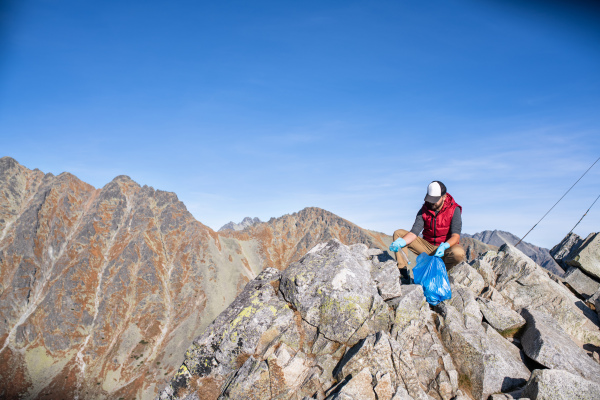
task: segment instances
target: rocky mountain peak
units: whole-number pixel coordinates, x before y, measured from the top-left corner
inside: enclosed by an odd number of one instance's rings
[[[460,263],[449,272],[453,297],[435,307],[428,306],[420,285],[402,285],[395,262],[380,250],[361,244],[346,246],[336,239],[319,244],[283,271],[268,268],[247,284],[240,294],[191,345],[180,368],[157,399],[291,399],[364,400],[433,399],[456,400],[580,398],[593,400],[600,396],[600,366],[595,348],[600,345],[599,319],[596,315],[582,309],[578,298],[519,250],[507,243],[469,263]]]
[[[253,225],[262,223],[262,221],[258,218],[245,217],[240,223],[235,223],[232,221],[222,226],[219,230],[220,231],[230,230],[239,231],[243,230],[248,227],[253,226]]]

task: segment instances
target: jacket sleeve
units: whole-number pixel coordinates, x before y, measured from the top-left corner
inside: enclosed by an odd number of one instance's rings
[[[424,220],[422,214],[422,210],[420,209],[416,216],[415,221],[412,228],[410,232],[418,236],[424,228]]]

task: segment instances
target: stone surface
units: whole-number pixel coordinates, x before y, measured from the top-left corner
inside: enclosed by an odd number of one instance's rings
[[[372,384],[373,380],[372,375],[369,369],[365,368],[352,377],[346,384],[342,386],[339,392],[327,398],[333,400],[375,400],[376,396]]]
[[[535,310],[525,309],[521,312],[527,323],[527,324],[521,340],[525,354],[532,359],[548,368],[555,369],[562,369],[579,375],[589,380],[600,383],[600,365],[591,358],[581,349],[577,345],[553,318],[549,315]]]
[[[291,264],[282,274],[280,289],[286,300],[292,304],[309,324],[322,327],[320,331],[328,340],[353,344],[370,334],[382,330],[387,330],[390,323],[391,315],[389,308],[378,293],[369,271],[353,256],[348,247],[335,240],[317,246],[298,262]]]
[[[471,266],[465,262],[462,262],[451,269],[448,273],[449,279],[451,283],[455,284],[459,284],[470,289],[476,296],[480,294],[483,290],[486,284],[482,276]]]
[[[522,393],[522,397],[527,397],[533,400],[595,400],[600,399],[600,385],[582,378],[581,376],[562,370],[550,369],[544,370],[535,370]]]
[[[270,268],[248,283],[238,297],[195,341],[187,352],[179,371],[159,395],[160,399],[187,399],[194,396],[204,399],[256,399],[260,398],[295,399],[305,398],[328,399],[428,399],[450,400],[458,394],[459,379],[451,355],[445,350],[420,286],[407,285],[399,296],[385,302],[379,295],[369,272],[382,263],[373,258],[376,254],[362,245],[347,246],[334,240],[315,246],[306,256],[283,272]],[[334,301],[345,305],[342,295],[351,297],[355,302],[350,308],[322,306]],[[369,298],[367,313],[356,308],[363,298]],[[357,325],[353,321],[357,315],[364,319]],[[383,314],[387,323],[381,324]],[[317,315],[311,314],[315,309],[319,311]]]
[[[491,300],[482,298],[478,298],[477,301],[480,309],[486,321],[504,337],[512,337],[521,327],[525,325],[525,319],[520,314],[500,303],[495,302]]]
[[[566,273],[565,272],[564,281],[578,294],[582,297],[587,300],[597,292],[600,288],[600,282],[593,279],[588,276],[578,268],[570,266]]]
[[[518,348],[499,335],[495,330],[486,324],[469,324],[467,319],[453,306],[448,304],[443,304],[437,308],[443,317],[440,321],[441,336],[445,346],[449,350],[453,360],[457,367],[461,387],[470,392],[474,399],[486,400],[492,393],[507,392],[524,384],[529,379],[530,373],[522,362]]]
[[[600,279],[600,233],[591,233],[572,254],[571,252],[568,258],[564,260],[567,264],[580,268],[596,278]]]
[[[557,263],[566,271],[569,266],[566,262],[567,260],[572,259],[583,242],[583,240],[576,234],[571,232],[564,237],[560,243],[556,245],[550,250],[550,254]]]
[[[400,296],[402,293],[399,270],[395,261],[391,260],[384,263],[380,263],[372,267],[371,276],[377,287],[379,295],[385,300],[388,300]]]
[[[595,346],[600,346],[600,336],[598,316],[592,311],[566,287],[550,278],[545,271],[514,247],[505,244],[496,252],[488,252],[477,262],[481,264],[490,264],[496,276],[495,289],[505,298],[510,301],[511,308],[519,312],[526,307],[535,310],[542,311],[554,317],[567,333],[582,343],[588,343]]]

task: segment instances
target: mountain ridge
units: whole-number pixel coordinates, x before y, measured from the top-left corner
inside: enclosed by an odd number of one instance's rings
[[[552,257],[549,250],[524,241],[516,247],[520,250],[534,261],[544,268],[563,278],[565,271]],[[514,246],[521,239],[510,232],[499,230],[486,230],[473,234],[463,234],[463,236],[476,239],[484,243],[499,247],[506,242]]]

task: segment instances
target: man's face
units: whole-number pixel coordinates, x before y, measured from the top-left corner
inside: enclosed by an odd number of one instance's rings
[[[446,197],[445,193],[436,203],[431,203],[427,202],[427,204],[428,208],[436,212],[440,210],[443,204]]]

